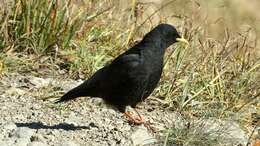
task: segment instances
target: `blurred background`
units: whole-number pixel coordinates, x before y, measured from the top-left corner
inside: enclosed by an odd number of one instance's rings
[[[260,2],[256,0],[253,0],[249,2],[245,0],[176,0],[172,1],[168,0],[144,0],[140,2],[145,5],[143,10],[142,17],[144,19],[157,10],[164,6],[152,19],[154,24],[158,23],[162,19],[166,19],[170,22],[174,24],[179,24],[181,20],[178,19],[178,16],[184,16],[193,20],[193,25],[197,25],[204,28],[209,36],[219,38],[223,38],[225,33],[225,29],[228,29],[234,33],[237,33],[243,31],[247,31],[251,29],[255,30],[258,35],[260,27],[256,27],[260,25],[260,16],[258,12],[257,12],[260,8]],[[132,1],[130,0],[127,1],[122,0],[118,1],[114,1],[115,5],[119,5],[119,9],[124,9],[128,8]]]

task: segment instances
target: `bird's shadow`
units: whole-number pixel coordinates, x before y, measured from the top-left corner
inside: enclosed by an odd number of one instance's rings
[[[40,122],[32,122],[28,123],[15,123],[17,127],[27,127],[31,129],[62,129],[67,131],[72,130],[90,129],[90,126],[76,126],[72,124],[62,123],[54,125],[46,125]]]

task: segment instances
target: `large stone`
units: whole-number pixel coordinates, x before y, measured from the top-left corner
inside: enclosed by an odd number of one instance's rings
[[[10,122],[3,125],[3,127],[4,129],[9,130],[13,130],[17,128],[17,125],[16,127],[15,123]]]
[[[214,119],[209,119],[205,120],[201,120],[194,123],[194,131],[197,131],[197,134],[204,134],[208,135],[208,138],[214,139],[218,141],[218,143],[228,145],[246,145],[248,140],[248,138],[246,134],[240,127],[236,122],[232,121],[226,121]]]
[[[47,86],[51,83],[52,79],[49,78],[45,79],[37,77],[32,77],[29,79],[32,84],[35,85],[36,88],[39,88]]]
[[[26,127],[21,127],[17,128],[17,129],[14,134],[13,137],[20,138],[30,139],[34,133],[34,130],[31,129]]]
[[[139,127],[131,136],[132,143],[134,146],[141,145],[145,145],[152,144],[158,141],[148,132],[147,127],[146,129],[143,125]]]

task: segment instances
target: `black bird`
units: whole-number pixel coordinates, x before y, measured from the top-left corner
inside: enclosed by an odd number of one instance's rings
[[[160,24],[151,31],[144,36],[143,40],[116,58],[109,64],[100,69],[91,77],[83,83],[68,92],[59,99],[56,103],[61,102],[67,101],[79,97],[86,96],[97,97],[101,97],[105,102],[114,106],[121,112],[125,114],[133,123],[139,124],[144,122],[138,112],[139,118],[133,118],[126,110],[126,106],[130,106],[134,109],[138,103],[144,100],[152,93],[159,81],[162,73],[163,65],[163,61],[165,50],[171,45],[176,42],[183,42],[189,44],[186,40],[181,37],[174,26],[167,24]]]

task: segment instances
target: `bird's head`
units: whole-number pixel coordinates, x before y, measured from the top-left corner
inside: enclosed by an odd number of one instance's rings
[[[183,43],[187,45],[189,44],[187,40],[180,36],[180,34],[179,34],[174,26],[167,24],[159,24],[159,25],[155,27],[155,28],[145,35],[144,39],[143,40],[160,48],[163,50],[167,48],[174,43],[179,42]]]
[[[166,44],[166,47],[168,47],[174,43],[178,42],[182,43],[186,45],[189,45],[188,41],[182,37],[180,35],[177,31],[175,27],[171,25],[167,24],[159,24],[158,26],[154,28],[155,30],[156,28],[159,33],[160,33],[161,37]]]

